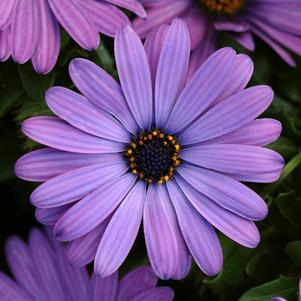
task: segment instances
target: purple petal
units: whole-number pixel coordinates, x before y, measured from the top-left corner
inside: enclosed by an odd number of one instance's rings
[[[223,208],[218,205],[213,201],[197,191],[190,185],[180,177],[177,177],[177,182],[191,203],[204,218],[215,227],[230,238],[243,246],[251,248],[255,248],[259,244],[260,238],[259,232],[255,225],[252,221],[245,219]]]
[[[118,295],[116,301],[126,301],[130,300],[140,293],[153,288],[156,286],[158,280],[152,269],[149,267],[140,267],[142,268],[137,268],[126,274],[121,281],[119,286]]]
[[[249,88],[234,94],[218,104],[206,113],[181,134],[180,139],[183,145],[187,145],[204,141],[229,133],[245,125],[262,113],[264,112],[271,103],[273,99],[274,93],[270,87],[261,85]]]
[[[35,216],[37,220],[41,223],[45,225],[54,225],[59,219],[71,206],[69,203],[68,205],[64,205],[59,207],[49,208],[37,208],[35,212]]]
[[[101,109],[106,111],[114,116],[123,123],[128,130],[133,133],[136,133],[137,129],[137,125],[128,107],[121,88],[119,84],[107,73],[91,61],[84,59],[78,58],[72,60],[69,66],[69,72],[73,82],[79,90],[88,100]]]
[[[157,275],[162,279],[181,279],[186,276],[190,268],[191,260],[181,233],[172,203],[166,190],[162,187],[150,185],[148,189],[144,213],[144,219],[143,223],[144,227],[144,234],[148,255],[152,266]]]
[[[118,274],[117,272],[107,277],[102,278],[98,276],[94,273],[92,277],[91,284],[91,295],[92,297],[88,300],[93,301],[100,301],[100,297],[101,297],[101,301],[115,301],[116,299],[118,287]]]
[[[212,103],[213,103],[220,94],[227,83],[234,66],[236,56],[234,50],[230,48],[223,48],[215,53],[206,60],[194,75],[190,81],[189,81],[180,95],[171,113],[168,121],[165,127],[172,133],[179,131],[188,125],[197,117]]]
[[[7,241],[5,250],[6,252],[6,256],[10,269],[19,285],[28,292],[32,297],[43,299],[43,291],[39,283],[39,278],[34,265],[32,257],[27,245],[18,237],[12,237]]]
[[[242,33],[236,32],[231,32],[227,34],[229,35],[233,38],[240,44],[248,50],[250,51],[254,51],[255,49],[255,44],[251,31],[248,31],[244,32],[240,32]]]
[[[123,144],[93,136],[75,128],[67,123],[56,117],[51,117],[41,116],[39,117],[33,117],[28,119],[22,123],[22,130],[25,135],[38,142],[60,150],[81,153],[114,153],[125,150]]]
[[[46,101],[49,108],[58,116],[75,127],[87,133],[103,138],[115,141],[127,143],[131,141],[128,133],[123,126],[116,121],[110,114],[100,110],[94,106],[90,104],[86,98],[66,88],[60,87],[51,87],[46,93]]]
[[[0,29],[2,30],[6,28],[10,24],[14,9],[15,6],[17,1],[15,0],[3,0],[1,1],[0,2],[0,9],[1,13],[0,18]]]
[[[36,30],[38,26],[38,22],[37,3],[35,0],[29,0],[27,1],[19,1],[16,6],[11,25],[12,49],[12,55],[14,60],[19,63],[22,64],[29,60],[33,54],[36,47],[38,35],[38,30]]]
[[[210,144],[208,145],[204,145],[192,147],[185,149],[181,152],[181,158],[189,162],[205,168],[211,169],[225,173],[254,174],[270,172],[282,169],[284,164],[283,158],[276,152],[266,148],[261,147],[232,144]]]
[[[60,46],[60,35],[59,26],[49,6],[47,1],[41,0],[37,0],[37,14],[39,19],[38,21],[39,25],[37,45],[33,54],[32,58],[32,62],[34,67],[37,72],[42,74],[46,74],[52,70],[57,60],[59,54]]]
[[[144,18],[146,17],[146,13],[143,7],[139,1],[137,0],[104,0],[107,2],[117,5],[121,7],[129,10],[133,12],[139,16],[139,17]]]
[[[58,271],[56,270],[56,266],[54,261],[55,255],[51,246],[47,240],[45,236],[41,231],[37,229],[33,229],[30,233],[29,240],[29,245],[33,260],[35,264],[35,268],[39,281],[39,285],[43,287],[43,299],[49,299],[50,297],[56,300],[64,300],[65,296],[63,287],[60,280]]]
[[[18,285],[11,279],[10,278],[0,271],[0,296],[1,300],[6,301],[34,301],[34,298],[32,297]]]
[[[146,40],[144,45],[147,57],[149,62],[151,74],[153,88],[154,90],[157,68],[159,59],[163,44],[165,40],[166,34],[169,27],[166,25],[161,25],[163,26],[159,26],[153,30],[151,32],[148,36]]]
[[[130,300],[133,301],[152,301],[156,300],[161,301],[172,301],[174,297],[174,292],[168,287],[157,287],[159,288],[154,288],[141,293]]]
[[[156,124],[158,128],[164,128],[175,102],[185,83],[187,73],[190,54],[190,43],[188,30],[184,22],[180,20],[176,19],[168,29],[165,40],[163,44],[158,64],[155,88],[155,114]],[[171,74],[173,75],[173,79],[170,78]]]
[[[103,1],[102,2],[91,0],[78,0],[79,7],[85,15],[86,19],[93,23],[96,30],[109,36],[114,37],[117,32],[121,27],[130,24],[129,20],[125,13],[124,13],[116,7],[107,3]]]
[[[114,214],[107,227],[98,247],[94,264],[94,271],[99,275],[103,277],[107,276],[113,273],[118,269],[125,259],[130,251],[138,233],[141,223],[145,199],[146,187],[142,181],[138,181],[125,198]]]
[[[10,57],[11,53],[11,41],[10,28],[3,30],[0,31],[0,60],[1,62],[5,61]]]
[[[242,54],[240,54],[236,56],[236,58],[235,65],[231,75],[222,93],[219,97],[219,102],[236,93],[244,89],[247,85],[250,80],[253,73],[254,67],[253,63],[249,56]]]
[[[75,41],[82,47],[88,50],[96,49],[99,44],[99,35],[94,26],[90,22],[84,15],[82,11],[76,2],[77,1],[61,0],[48,0],[50,6],[54,14],[59,22]]]
[[[272,119],[265,118],[263,119],[258,119],[250,121],[249,123],[231,132],[221,136],[206,141],[203,143],[210,144],[224,144],[222,143],[231,144],[241,144],[262,146],[270,144],[274,141],[279,137],[282,130],[282,127],[280,122],[276,120]]]
[[[117,33],[114,46],[116,59],[117,68],[122,88],[128,104],[138,124],[142,130],[146,130],[150,128],[152,121],[152,110],[153,106],[152,97],[152,87],[150,70],[147,57],[144,48],[140,39],[131,27],[127,26]]]
[[[51,179],[41,185],[33,191],[30,198],[31,202],[37,207],[44,208],[48,208],[60,206],[73,202],[84,197],[107,182],[117,178],[124,174],[128,168],[124,162],[119,161],[123,159],[120,155],[120,160],[116,162],[108,161],[97,164],[76,169]]]
[[[97,250],[99,244],[105,230],[112,216],[107,217],[102,223],[86,234],[70,242],[69,243],[66,248],[66,254],[68,259],[71,264],[80,267],[82,267],[94,260]]]
[[[149,9],[147,12],[147,17],[144,19],[139,18],[135,18],[132,23],[133,28],[138,34],[142,38],[146,38],[149,33],[156,27],[163,24],[169,24],[174,19],[180,16],[190,5],[190,1],[185,1],[179,0],[181,1],[173,1],[162,6]]]
[[[261,220],[265,218],[268,211],[266,203],[262,199],[262,198],[249,188],[237,181],[229,177],[219,173],[190,165],[184,165],[177,169],[182,177],[189,182],[189,184],[202,194],[218,204],[220,206],[244,218],[252,220]]]
[[[121,177],[110,181],[100,187],[93,192],[89,194],[74,205],[64,214],[56,224],[54,230],[57,239],[64,241],[70,241],[86,234],[92,230],[109,216],[112,212],[120,203],[132,187],[136,177],[130,174],[126,174]]]
[[[15,172],[17,176],[28,181],[43,182],[52,178],[75,169],[104,162],[111,161],[111,162],[120,161],[120,154],[82,154],[65,152],[50,148],[45,148],[37,150],[28,153],[19,158],[15,165]]]
[[[248,30],[249,30],[249,25],[245,23],[226,20],[218,20],[214,22],[214,27],[216,30],[225,31],[244,32]]]
[[[223,262],[223,256],[221,246],[218,238],[214,229],[193,207],[189,202],[176,183],[169,181],[167,184],[171,199],[175,208],[180,227],[189,250],[193,256],[201,270],[206,274],[210,276],[216,275],[221,271]]]

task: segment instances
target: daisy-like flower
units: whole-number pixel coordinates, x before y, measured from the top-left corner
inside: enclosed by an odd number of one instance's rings
[[[141,17],[145,17],[145,12],[138,0],[32,0],[0,0],[0,61],[5,61],[11,54],[15,62],[22,64],[31,59],[35,70],[39,73],[46,74],[52,70],[57,60],[60,49],[60,31],[59,24],[66,30],[76,43],[86,50],[92,50],[97,48],[99,44],[99,32],[109,36],[114,37],[117,31],[123,26],[130,23],[128,18],[117,6],[131,10]]]
[[[226,31],[230,35],[239,43],[252,52],[255,47],[254,45],[253,34],[263,40],[271,47],[290,65],[295,65],[294,61],[286,49],[289,49],[301,56],[301,0],[295,0],[282,1],[276,0],[141,0],[147,11],[147,19],[135,19],[133,23],[134,28],[142,38],[145,38],[153,28],[161,24],[168,24],[176,17],[182,18],[187,24],[191,37],[193,53],[193,58],[199,66],[213,51],[216,47],[216,37],[219,31]]]
[[[187,28],[183,21],[177,20],[167,29],[165,38],[160,48],[156,42],[159,31],[150,36],[144,48],[137,34],[128,26],[119,31],[115,39],[115,55],[120,84],[95,64],[85,59],[74,59],[70,65],[70,76],[82,95],[62,87],[50,88],[46,94],[46,100],[49,107],[58,117],[33,117],[23,123],[22,131],[32,139],[49,147],[25,155],[16,162],[16,174],[21,178],[32,181],[45,182],[31,194],[31,203],[37,207],[36,215],[38,220],[45,224],[54,224],[54,233],[59,240],[69,241],[67,253],[71,263],[81,266],[95,259],[95,271],[102,276],[109,275],[118,269],[127,256],[135,240],[143,217],[144,236],[151,265],[160,278],[182,279],[189,271],[192,255],[199,266],[207,275],[215,275],[221,270],[223,258],[222,251],[214,226],[235,241],[246,247],[256,247],[260,240],[259,233],[253,221],[263,219],[267,213],[266,203],[254,192],[238,181],[263,182],[272,182],[278,179],[283,166],[283,158],[275,152],[263,147],[277,138],[281,130],[280,122],[270,119],[255,119],[272,103],[273,93],[268,86],[257,86],[245,89],[253,70],[252,62],[246,55],[237,55],[232,48],[225,48],[213,54],[194,75],[190,81],[186,83],[190,52],[190,41]]]
[[[117,271],[108,277],[102,278],[98,277],[95,273],[90,277],[86,268],[78,268],[69,264],[65,256],[63,246],[51,238],[51,235],[46,235],[38,229],[34,229],[30,232],[28,245],[18,237],[11,237],[6,244],[6,253],[9,266],[14,278],[14,280],[4,274],[0,270],[0,297],[1,301],[84,301],[149,301],[153,300],[164,301],[173,301],[173,291],[167,287],[156,287],[157,282],[157,278],[150,267],[143,267],[135,269],[127,274],[119,281]]]

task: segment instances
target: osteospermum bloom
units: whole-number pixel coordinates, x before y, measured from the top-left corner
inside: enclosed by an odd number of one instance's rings
[[[265,85],[244,89],[253,71],[252,61],[246,55],[237,55],[233,49],[225,48],[213,54],[194,75],[190,81],[186,83],[190,51],[190,39],[185,23],[177,19],[168,29],[161,48],[156,42],[156,35],[152,35],[144,47],[136,33],[129,27],[124,27],[115,37],[115,55],[120,84],[95,64],[85,59],[74,59],[70,65],[70,76],[82,95],[62,87],[50,88],[46,94],[47,105],[58,117],[33,117],[23,123],[22,130],[30,138],[49,147],[25,155],[16,163],[16,175],[26,180],[44,182],[31,194],[31,201],[37,208],[36,215],[39,221],[46,224],[54,224],[54,233],[59,240],[69,241],[67,252],[70,262],[76,265],[84,265],[95,258],[94,269],[103,277],[114,272],[126,258],[136,237],[143,217],[144,236],[151,265],[159,277],[181,279],[189,272],[192,255],[201,269],[208,275],[215,275],[221,270],[223,258],[221,246],[214,227],[241,245],[253,248],[260,242],[259,233],[253,221],[263,219],[267,213],[266,203],[254,192],[238,181],[269,182],[277,180],[283,167],[283,158],[275,152],[263,147],[277,138],[281,130],[280,122],[270,119],[254,119],[270,105],[273,98],[273,91]]]
[[[140,2],[145,6],[147,13],[147,18],[134,20],[133,24],[134,28],[142,38],[145,38],[153,28],[161,24],[168,24],[176,17],[182,18],[187,24],[191,37],[193,53],[193,59],[198,66],[211,54],[216,47],[216,39],[219,31],[225,31],[230,35],[239,43],[252,52],[255,47],[254,45],[253,34],[257,36],[264,41],[271,47],[290,65],[295,65],[294,61],[286,49],[289,49],[301,56],[301,4],[300,0],[277,1],[278,0],[165,0],[141,0]]]
[[[173,301],[173,291],[167,287],[156,287],[157,282],[157,278],[150,267],[145,267],[137,268],[128,273],[119,281],[117,272],[105,278],[101,278],[94,274],[90,277],[86,268],[78,268],[69,264],[65,256],[63,246],[36,228],[30,232],[28,245],[18,237],[12,237],[7,241],[6,248],[6,254],[9,266],[14,278],[14,280],[4,274],[0,270],[0,297],[1,301],[39,301],[43,300],[54,301],[147,301],[155,300],[162,301]]]
[[[92,50],[97,48],[99,44],[99,32],[112,37],[116,34],[117,30],[129,23],[128,18],[117,6],[131,10],[141,17],[145,17],[145,12],[141,4],[136,0],[55,0],[0,0],[0,61],[5,61],[11,54],[15,62],[22,64],[31,59],[35,70],[39,73],[47,73],[52,70],[57,60],[60,48],[60,31],[59,24],[63,27],[74,40],[77,43],[83,48],[88,50]]]

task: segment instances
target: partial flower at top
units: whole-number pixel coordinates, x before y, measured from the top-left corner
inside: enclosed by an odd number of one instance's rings
[[[99,32],[109,36],[114,37],[117,31],[123,26],[130,23],[128,18],[117,6],[131,10],[140,17],[145,17],[145,12],[138,0],[57,0],[0,0],[0,61],[5,61],[11,54],[15,62],[22,64],[31,59],[35,70],[39,73],[46,74],[52,70],[57,60],[60,49],[60,34],[59,23],[79,45],[85,49],[90,50],[96,49],[99,44]]]
[[[37,207],[36,218],[44,224],[54,224],[54,232],[58,240],[69,241],[67,255],[71,263],[81,266],[93,260],[96,272],[103,276],[109,275],[118,269],[127,256],[135,240],[143,217],[144,234],[149,258],[152,266],[158,276],[163,279],[181,279],[189,272],[192,256],[205,274],[214,276],[221,271],[223,259],[222,249],[214,227],[241,245],[252,248],[256,247],[260,241],[259,233],[253,221],[262,220],[267,214],[267,205],[259,196],[239,181],[268,183],[277,180],[283,168],[283,159],[279,154],[263,146],[275,140],[280,134],[282,124],[272,119],[255,119],[272,103],[273,93],[268,86],[257,86],[245,89],[253,70],[252,61],[246,55],[237,55],[233,49],[225,48],[216,52],[201,66],[190,80],[186,82],[190,53],[190,38],[184,22],[176,19],[166,31],[160,48],[157,42],[157,35],[161,35],[161,30],[151,35],[144,47],[137,34],[128,26],[119,31],[115,39],[115,55],[120,84],[95,64],[85,59],[74,59],[70,65],[70,76],[81,94],[62,87],[53,87],[46,92],[47,105],[58,117],[33,117],[23,122],[22,129],[29,138],[48,146],[25,155],[17,161],[15,169],[18,177],[32,181],[45,182],[31,194],[31,203]]]
[[[37,229],[32,229],[29,236],[29,240],[28,244],[24,243],[20,238],[14,236],[7,241],[6,248],[6,255],[14,280],[9,277],[0,271],[0,300],[5,301],[121,301],[173,301],[173,291],[167,287],[156,287],[157,282],[157,278],[150,267],[143,267],[137,268],[128,273],[119,281],[117,271],[108,277],[101,278],[94,274],[90,277],[86,268],[77,268],[70,265],[65,257],[63,245],[52,239],[51,233],[47,236],[41,231]]]
[[[286,49],[289,49],[301,56],[301,0],[289,0],[285,1],[273,0],[140,0],[146,9],[147,13],[147,19],[137,19],[133,21],[133,26],[141,38],[145,38],[153,28],[161,24],[169,24],[174,18],[179,17],[185,21],[189,30],[192,44],[193,54],[192,60],[199,66],[216,48],[217,33],[220,31],[225,31],[239,43],[252,52],[255,47],[253,39],[253,34],[263,40],[271,47],[289,64],[294,66],[295,62],[289,54]]]

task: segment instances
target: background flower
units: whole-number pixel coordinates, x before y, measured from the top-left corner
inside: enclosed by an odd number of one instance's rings
[[[7,241],[6,248],[7,259],[12,273],[15,279],[12,279],[0,271],[0,297],[2,301],[40,301],[44,300],[55,301],[126,301],[130,300],[137,301],[148,301],[152,300],[165,301],[173,301],[173,291],[167,287],[156,287],[157,282],[157,278],[150,267],[145,267],[137,268],[128,273],[119,281],[117,272],[108,277],[104,278],[97,277],[94,273],[90,277],[86,268],[75,268],[68,263],[65,256],[63,245],[58,243],[52,238],[52,234],[48,232],[48,237],[41,231],[37,229],[32,229],[29,236],[29,240],[28,244],[24,243],[18,236],[12,237]]]
[[[253,34],[263,40],[271,47],[289,64],[294,66],[295,62],[286,49],[291,50],[301,56],[301,33],[299,24],[301,23],[301,4],[300,0],[279,1],[261,0],[230,0],[224,1],[212,0],[142,0],[141,1],[147,11],[147,18],[143,19],[136,18],[133,22],[133,27],[142,38],[146,38],[150,31],[157,26],[163,24],[169,24],[174,18],[179,17],[185,21],[189,29],[192,44],[193,54],[193,59],[200,65],[216,48],[217,33],[220,31],[226,31],[229,35],[246,48],[252,52],[255,48]]]
[[[56,62],[60,49],[60,34],[59,23],[79,45],[85,49],[89,50],[96,49],[99,44],[99,32],[112,37],[114,36],[118,29],[129,22],[127,17],[117,6],[123,7],[132,11],[141,17],[145,17],[145,12],[140,3],[136,0],[107,0],[103,1],[93,0],[77,0],[73,1],[65,0],[3,0],[0,4],[0,60],[5,61],[11,54],[15,62],[22,64],[31,59],[36,72],[45,74],[52,70]]]
[[[95,271],[104,277],[116,271],[127,256],[135,240],[143,217],[144,234],[149,258],[152,266],[158,276],[163,279],[182,279],[190,269],[190,253],[204,273],[211,276],[221,272],[223,258],[221,246],[214,227],[241,245],[252,248],[259,244],[259,233],[253,221],[262,220],[267,214],[267,205],[255,192],[238,181],[269,183],[278,179],[283,167],[283,159],[279,154],[262,146],[275,140],[280,134],[282,124],[272,119],[254,119],[270,105],[273,98],[273,91],[268,86],[257,86],[245,89],[253,70],[252,62],[246,55],[237,55],[232,48],[221,49],[212,55],[186,84],[190,52],[188,31],[184,23],[177,19],[167,30],[157,64],[152,60],[158,56],[158,44],[147,42],[145,50],[137,34],[128,26],[119,31],[115,40],[115,56],[121,85],[92,62],[76,58],[70,65],[70,76],[82,95],[61,87],[55,87],[48,90],[46,96],[47,105],[58,117],[35,117],[23,122],[22,129],[27,136],[49,147],[25,155],[16,163],[16,174],[23,179],[44,183],[31,194],[31,201],[37,208],[36,215],[38,220],[46,224],[55,224],[54,231],[58,240],[69,241],[67,253],[71,263],[81,266],[95,259]]]

